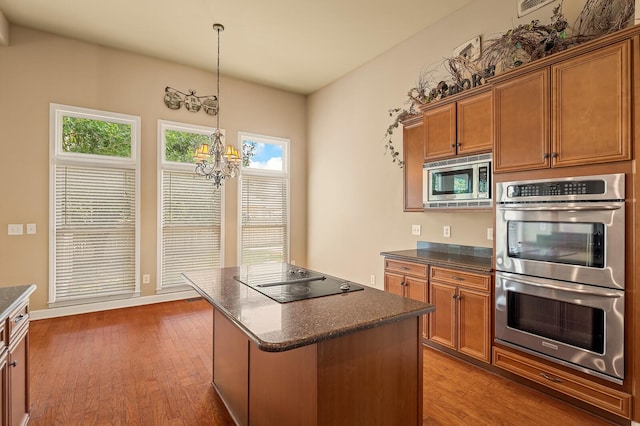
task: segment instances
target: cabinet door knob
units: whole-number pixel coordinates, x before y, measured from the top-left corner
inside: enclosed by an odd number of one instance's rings
[[[17,360],[15,360],[8,365],[11,365],[12,367],[16,367],[17,365]]]
[[[554,158],[558,157],[558,153],[554,152],[551,154],[552,159],[553,158]]]
[[[545,159],[549,158],[549,154],[548,153],[544,153],[543,155],[543,159]]]
[[[454,148],[456,147],[456,144],[451,144],[451,147]]]

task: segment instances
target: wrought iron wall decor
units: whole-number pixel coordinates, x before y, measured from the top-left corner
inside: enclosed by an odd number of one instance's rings
[[[189,89],[188,93],[185,93],[168,86],[165,89],[164,102],[167,107],[174,110],[180,109],[183,104],[187,110],[193,112],[197,112],[202,108],[204,112],[210,115],[217,115],[219,110],[218,96],[213,95],[201,96],[197,96],[195,90]]]

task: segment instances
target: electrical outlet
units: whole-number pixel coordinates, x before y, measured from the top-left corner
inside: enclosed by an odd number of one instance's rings
[[[450,238],[451,234],[451,227],[447,225],[446,225],[444,226],[443,227],[443,237]]]
[[[149,284],[150,282],[150,274],[143,274],[143,284]]]
[[[291,260],[290,263],[292,265],[296,265],[296,261],[295,260]]]
[[[371,274],[370,277],[370,285],[375,285],[376,279],[375,274]]]
[[[487,228],[487,239],[489,240],[493,240],[493,228]]]
[[[412,225],[412,235],[421,235],[421,225],[414,225],[416,224]]]

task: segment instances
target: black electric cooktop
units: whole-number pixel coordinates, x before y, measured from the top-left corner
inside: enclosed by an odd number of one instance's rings
[[[286,303],[294,301],[364,290],[363,287],[350,282],[285,263],[264,264],[245,266],[240,266],[240,274],[232,278],[246,285],[279,303]]]

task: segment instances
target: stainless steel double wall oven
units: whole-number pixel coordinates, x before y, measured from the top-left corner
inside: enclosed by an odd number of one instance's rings
[[[496,341],[620,384],[624,378],[625,230],[625,187],[624,174],[592,176],[496,183],[496,279],[495,334]]]

